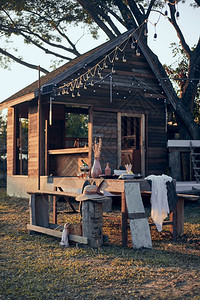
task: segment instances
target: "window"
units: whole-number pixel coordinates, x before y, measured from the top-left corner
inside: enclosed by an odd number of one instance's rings
[[[28,117],[26,112],[19,112],[16,108],[16,171],[16,175],[28,175]]]
[[[79,148],[88,146],[88,122],[89,118],[88,114],[88,110],[83,108],[67,108],[65,116],[65,148]]]

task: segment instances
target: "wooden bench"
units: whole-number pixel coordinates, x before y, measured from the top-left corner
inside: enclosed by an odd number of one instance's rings
[[[30,194],[30,200],[29,204],[30,210],[30,224],[27,224],[27,229],[30,231],[34,231],[49,235],[56,237],[61,238],[62,234],[63,233],[59,230],[63,230],[63,226],[58,225],[49,223],[49,203],[48,199],[50,195],[56,198],[61,196],[68,197],[68,196],[73,197],[75,197],[79,194],[69,192],[59,191],[48,191],[36,190],[34,191],[29,191],[26,193]],[[87,237],[80,236],[72,234],[69,234],[69,240],[73,241],[77,243],[88,244],[88,240]],[[55,209],[53,213],[57,217],[57,212]],[[56,204],[56,199],[55,202]],[[55,216],[54,217],[55,220]]]
[[[170,213],[169,217],[169,221],[165,221],[164,220],[163,225],[171,225],[171,226],[170,230],[173,236],[173,241],[175,241],[177,236],[183,233],[184,231],[184,201],[186,200],[193,201],[197,201],[199,198],[199,196],[195,195],[187,194],[183,194],[179,193],[177,194],[178,200],[175,212]],[[142,191],[141,194],[143,196],[148,196],[150,199],[151,193],[151,191]],[[155,224],[153,223],[148,224],[151,226],[155,226]]]
[[[55,185],[54,186],[54,192],[51,193],[55,193],[53,196],[53,223],[56,224],[57,224],[57,213],[58,215],[57,207],[57,202],[60,196],[64,196],[63,197],[71,208],[72,209],[72,213],[80,213],[80,204],[79,206],[79,210],[76,209],[73,204],[70,198],[76,198],[77,196],[81,194],[81,193],[80,189],[75,189],[63,187]],[[65,191],[63,190],[64,188],[65,190]]]

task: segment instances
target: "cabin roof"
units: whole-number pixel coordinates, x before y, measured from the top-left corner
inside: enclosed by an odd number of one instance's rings
[[[112,50],[117,46],[121,44],[125,39],[132,35],[138,40],[138,44],[143,54],[150,66],[156,77],[157,78],[162,78],[167,76],[165,72],[161,74],[158,67],[159,62],[155,54],[152,58],[152,54],[151,50],[146,48],[142,41],[138,39],[137,32],[135,32],[133,28],[112,41],[107,42],[93,49],[63,65],[55,70],[41,77],[40,82],[41,87],[51,84],[57,84],[93,61],[99,57]],[[21,90],[0,103],[0,109],[6,108],[10,106],[14,106],[15,104],[20,103],[31,100],[36,97],[38,89],[38,81],[36,81]],[[172,89],[168,80],[161,80],[160,82],[162,87],[173,107],[175,108],[175,104],[173,98]]]

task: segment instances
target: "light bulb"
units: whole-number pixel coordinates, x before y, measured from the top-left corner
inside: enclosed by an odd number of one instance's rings
[[[75,97],[74,93],[72,93],[72,97]]]
[[[166,18],[168,15],[168,11],[166,9],[164,14]]]
[[[80,92],[78,90],[77,95],[79,98],[80,96]]]
[[[132,42],[131,45],[131,49],[135,49],[135,42]]]
[[[144,36],[148,36],[148,30],[147,27],[144,31]]]
[[[125,54],[122,59],[123,62],[125,63],[127,61],[125,57]]]
[[[137,47],[136,52],[136,56],[140,56],[140,51]]]
[[[115,59],[117,62],[119,59],[119,58],[116,54]]]
[[[94,86],[94,84],[92,80],[91,82],[91,86]]]
[[[179,20],[180,16],[180,14],[178,10],[176,13],[176,19]]]
[[[86,91],[87,87],[86,84],[84,84],[84,88]]]
[[[157,37],[157,33],[154,33],[154,41],[156,41]]]

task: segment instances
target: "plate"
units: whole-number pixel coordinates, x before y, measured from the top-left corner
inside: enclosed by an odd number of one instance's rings
[[[118,178],[121,179],[129,179],[129,180],[133,179],[137,179],[142,178],[142,175],[140,174],[123,174]]]
[[[115,175],[117,174],[110,175],[100,174],[99,177],[107,179],[116,179],[120,176]]]
[[[134,179],[134,174],[123,174],[121,175],[120,175],[119,179]]]

